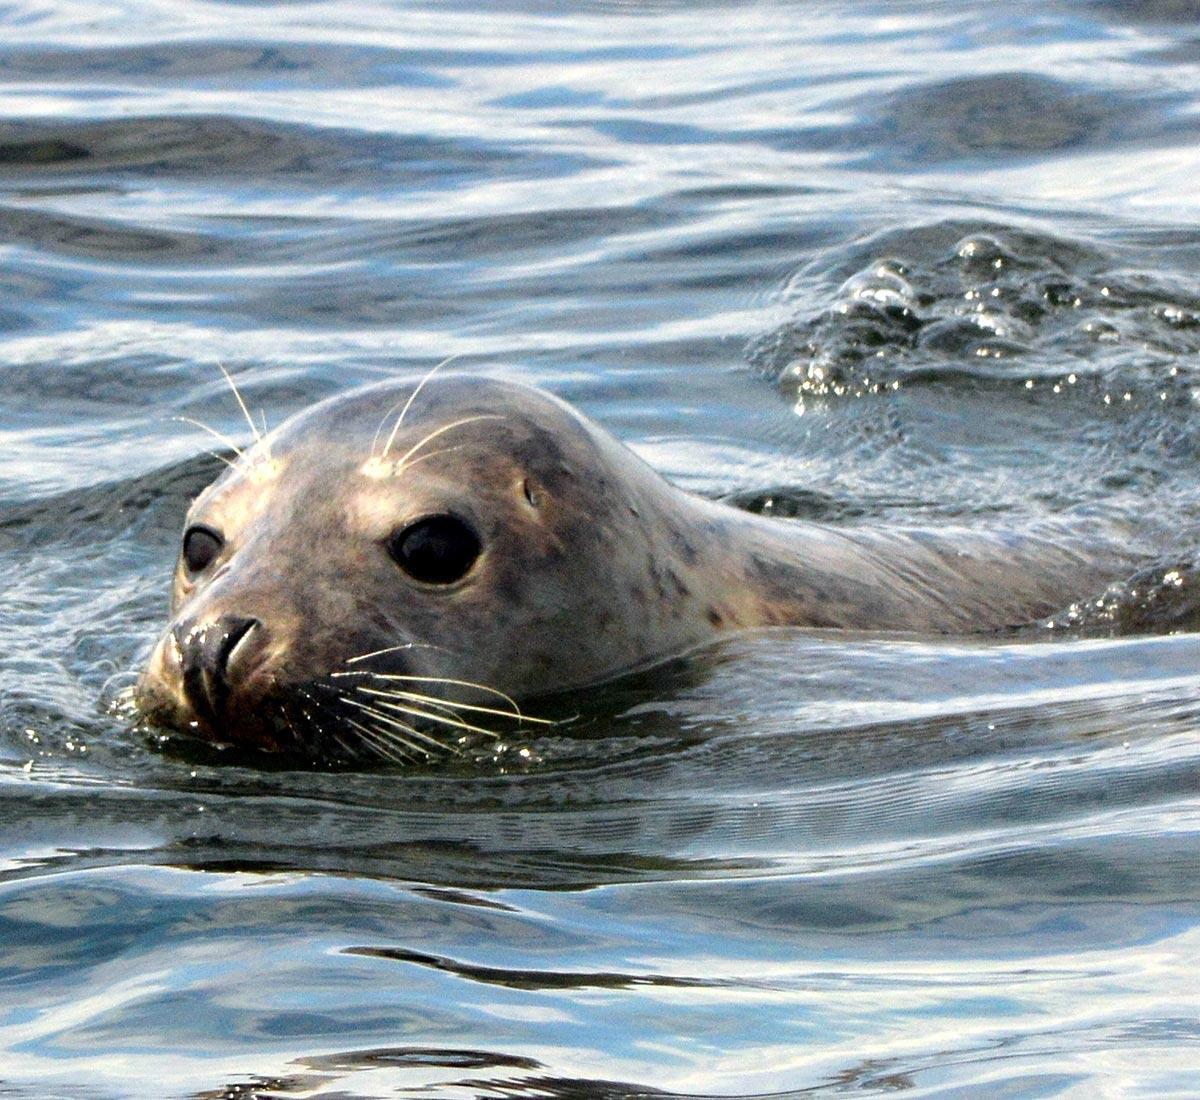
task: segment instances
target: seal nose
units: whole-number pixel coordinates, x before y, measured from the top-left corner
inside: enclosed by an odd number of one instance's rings
[[[184,691],[195,710],[204,717],[210,719],[222,716],[232,690],[249,663],[252,635],[262,635],[262,624],[258,619],[233,616],[222,616],[208,623],[177,627],[174,634],[181,654],[181,668]]]

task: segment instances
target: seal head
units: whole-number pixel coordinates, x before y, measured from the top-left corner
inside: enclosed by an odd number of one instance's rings
[[[150,721],[206,738],[271,748],[308,747],[337,730],[342,742],[390,733],[424,750],[429,727],[441,724],[440,743],[454,716],[466,727],[483,723],[482,714],[513,709],[512,700],[597,681],[697,643],[712,631],[684,575],[698,553],[670,519],[681,495],[634,455],[563,402],[538,390],[494,379],[450,375],[417,387],[388,383],[332,398],[297,415],[245,453],[190,508],[175,576],[170,621],[136,687],[137,706]]]

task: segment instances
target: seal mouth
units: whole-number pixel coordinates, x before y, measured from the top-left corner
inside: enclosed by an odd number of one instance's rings
[[[549,720],[528,715],[504,692],[466,680],[348,668],[319,680],[278,685],[251,702],[228,690],[212,672],[201,668],[184,675],[182,696],[169,702],[160,696],[154,684],[140,685],[135,694],[136,705],[144,720],[206,745],[279,754],[328,763],[382,762],[400,765],[426,764],[469,755],[471,751],[532,727],[552,726]],[[223,642],[232,653],[251,628],[234,637],[232,630]]]
[[[290,678],[278,664],[280,635],[257,618],[225,614],[198,622],[194,619],[177,623],[167,632],[139,681],[133,699],[143,721],[207,745],[286,754],[322,762],[375,760],[398,764],[426,763],[467,754],[478,745],[496,742],[524,724],[548,724],[524,714],[511,695],[485,684],[438,675],[414,663],[414,648],[432,648],[412,641],[343,658],[335,671],[311,678]]]

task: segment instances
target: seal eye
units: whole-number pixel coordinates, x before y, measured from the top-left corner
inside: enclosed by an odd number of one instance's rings
[[[185,532],[183,542],[183,559],[187,572],[192,575],[199,574],[210,566],[220,553],[224,546],[224,541],[220,535],[208,528],[200,526],[192,526]]]
[[[481,544],[474,531],[462,521],[451,515],[435,515],[418,521],[402,529],[389,539],[388,550],[393,559],[414,579],[429,584],[451,584],[466,575],[481,551]]]

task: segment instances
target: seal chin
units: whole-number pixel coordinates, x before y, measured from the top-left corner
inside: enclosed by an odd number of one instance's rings
[[[321,755],[325,751],[313,735],[318,732],[313,721],[304,715],[313,713],[303,697],[307,689],[298,688],[258,698],[252,703],[226,703],[219,711],[210,708],[203,712],[193,706],[187,696],[176,694],[160,681],[144,673],[135,688],[134,701],[143,721],[157,728],[176,731],[185,737],[217,746],[231,746],[260,751]]]

